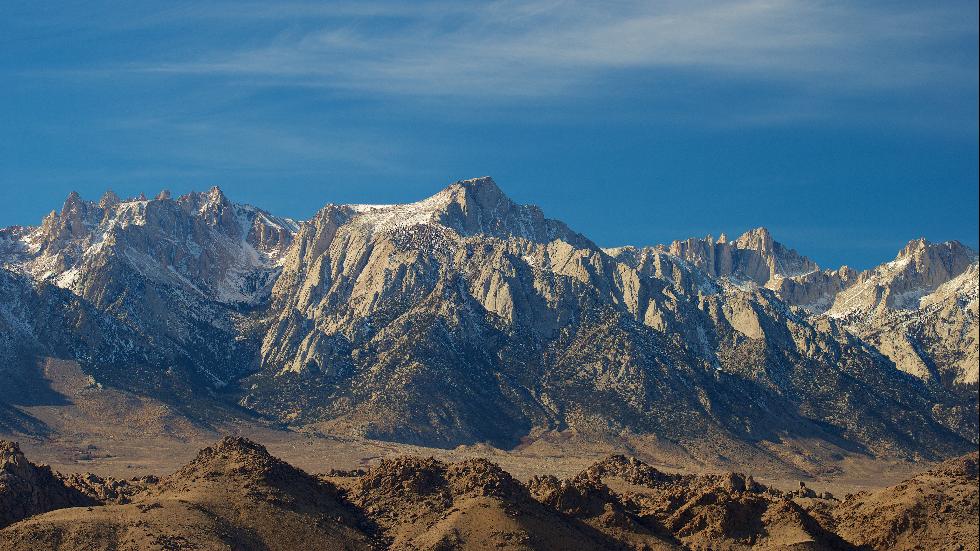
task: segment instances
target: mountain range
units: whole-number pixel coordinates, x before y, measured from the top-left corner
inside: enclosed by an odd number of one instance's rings
[[[42,435],[51,428],[30,414],[30,406],[62,400],[43,373],[43,362],[54,359],[78,363],[94,396],[114,389],[159,400],[196,422],[207,423],[217,415],[257,419],[338,434],[441,447],[482,442],[509,449],[543,432],[573,433],[586,438],[638,438],[718,456],[746,451],[800,462],[801,448],[884,457],[941,459],[976,449],[978,441],[978,252],[958,242],[911,241],[891,260],[869,270],[823,269],[758,227],[735,239],[711,236],[646,247],[603,248],[533,206],[515,204],[489,177],[457,182],[421,202],[397,205],[326,205],[309,220],[296,221],[231,201],[220,191],[123,199],[108,191],[97,203],[72,194],[37,226],[0,229],[0,432]]]

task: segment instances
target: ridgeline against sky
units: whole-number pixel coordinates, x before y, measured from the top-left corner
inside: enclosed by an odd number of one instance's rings
[[[284,5],[253,3],[5,3],[0,13],[0,226],[34,223],[73,189],[92,199],[109,186],[124,197],[168,187],[177,193],[219,185],[238,199],[302,220],[326,202],[392,203],[429,195],[448,181],[489,173],[497,177],[518,202],[537,204],[604,246],[662,243],[692,235],[733,233],[763,224],[823,265],[869,267],[915,236],[978,245],[978,16],[976,2],[915,3],[695,2],[624,2],[611,6],[545,0],[483,3],[295,2]]]

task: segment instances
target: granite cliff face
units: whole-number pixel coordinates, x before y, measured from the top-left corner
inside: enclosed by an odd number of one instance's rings
[[[1,293],[18,299],[0,307],[0,323],[26,336],[0,341],[0,354],[22,357],[20,373],[30,373],[30,359],[47,355],[76,359],[101,382],[135,387],[162,397],[174,392],[225,401],[283,422],[347,434],[445,446],[482,441],[509,447],[533,430],[570,430],[599,437],[647,435],[686,446],[744,446],[779,454],[789,438],[811,439],[838,449],[910,457],[940,457],[964,451],[977,443],[977,255],[959,243],[913,242],[892,262],[860,274],[846,268],[825,271],[760,228],[734,239],[693,239],[657,247],[604,249],[533,207],[513,203],[489,177],[455,183],[427,200],[405,205],[327,205],[307,222],[297,223],[227,200],[219,190],[173,198],[121,200],[110,193],[94,204],[73,195],[38,227],[0,229]],[[28,322],[33,311],[52,312],[56,322],[42,332]]]
[[[279,271],[279,260],[289,245],[297,225],[254,208],[231,203],[217,187],[206,193],[193,193],[174,199],[165,191],[151,201],[142,196],[124,201],[110,191],[98,202],[83,201],[74,191],[66,200],[60,212],[51,212],[38,227],[0,229],[0,252],[7,280],[28,278],[39,296],[57,295],[64,304],[55,308],[59,323],[48,323],[44,330],[58,335],[39,335],[35,345],[51,356],[79,358],[100,377],[119,384],[149,387],[184,386],[190,377],[194,385],[224,386],[248,368],[250,356],[239,338],[240,311],[264,302]],[[28,324],[40,313],[27,305],[18,317]],[[170,378],[166,371],[181,371],[180,376]],[[65,340],[68,346],[55,346]]]
[[[939,382],[951,388],[963,385],[973,385],[974,392],[978,379],[978,290],[978,266],[976,253],[957,242],[934,244],[919,239],[910,242],[894,260],[859,275],[855,283],[837,295],[828,315],[843,321],[853,333],[860,336],[894,361],[897,367],[926,381]]]

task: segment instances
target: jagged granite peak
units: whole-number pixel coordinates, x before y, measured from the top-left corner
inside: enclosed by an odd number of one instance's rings
[[[774,249],[775,243],[770,231],[765,227],[762,226],[750,229],[736,239],[735,244],[740,248],[754,249],[761,253],[772,253]]]
[[[861,273],[854,284],[838,294],[829,314],[836,317],[859,315],[871,315],[891,309],[912,310],[918,308],[920,300],[943,284],[953,279],[977,262],[977,252],[957,241],[948,241],[934,244],[920,238],[911,241],[899,252],[894,260]]]
[[[190,192],[179,197],[177,201],[190,203],[195,209],[202,210],[209,210],[218,209],[230,205],[230,202],[219,186],[213,186],[205,192]]]
[[[62,215],[71,214],[79,209],[83,208],[84,204],[78,192],[76,191],[71,191],[64,202],[61,212]]]
[[[691,263],[704,270],[714,277],[728,277],[747,280],[763,286],[781,278],[799,276],[819,270],[819,266],[809,259],[775,241],[767,228],[759,227],[748,231],[732,242],[724,235],[717,241],[710,235],[703,239],[692,238],[684,241],[674,241],[667,250],[671,254]]]
[[[121,201],[120,197],[113,191],[109,188],[103,195],[100,199],[98,203],[99,208],[106,209],[114,207],[120,203]]]
[[[597,248],[587,238],[572,231],[563,223],[545,218],[540,208],[532,205],[519,205],[509,198],[489,176],[455,182],[429,198],[414,203],[390,205],[342,205],[338,207],[351,209],[356,215],[353,221],[371,232],[404,232],[408,228],[424,226],[448,229],[463,237],[485,236],[504,239],[519,238],[538,243],[546,243],[559,239],[586,247]]]
[[[932,243],[923,237],[910,240],[896,255],[896,260],[910,257],[920,263],[924,257],[931,256],[946,256],[951,257],[960,256],[964,254],[970,254],[970,249],[958,241],[952,240],[939,243]]]
[[[519,237],[535,241],[549,241],[559,236],[555,224],[545,220],[538,207],[518,205],[502,192],[490,176],[456,182],[432,198],[438,205],[435,218],[437,222],[453,229],[465,237],[480,234],[502,237]]]
[[[189,194],[180,200],[165,199],[88,202],[73,194],[62,212],[46,218],[40,226],[18,230],[0,258],[3,269],[28,276],[38,284],[58,286],[70,293],[54,311],[65,308],[67,313],[51,318],[56,345],[36,342],[35,350],[66,352],[112,379],[139,387],[224,386],[249,367],[247,343],[238,337],[239,307],[253,307],[266,300],[280,271],[282,258],[298,226],[293,220],[276,217],[255,207],[230,203],[218,189],[204,194]],[[189,375],[170,376],[176,366]],[[129,370],[119,369],[118,363],[131,363]],[[73,316],[82,316],[86,323],[72,320]],[[96,329],[111,330],[101,335]],[[92,318],[91,307],[99,314]]]
[[[457,181],[425,200],[401,205],[327,205],[303,225],[227,199],[218,188],[172,200],[124,201],[112,208],[81,202],[78,232],[57,214],[39,228],[3,230],[2,263],[23,278],[64,289],[41,300],[30,286],[12,282],[6,294],[55,319],[61,357],[75,358],[107,384],[129,384],[161,394],[171,388],[217,401],[209,392],[222,387],[221,399],[284,423],[343,434],[443,446],[482,442],[511,447],[533,430],[570,430],[594,438],[635,433],[694,448],[709,442],[744,450],[779,449],[786,434],[825,442],[826,448],[909,457],[942,457],[977,443],[977,396],[964,391],[974,377],[965,368],[977,311],[955,269],[933,270],[935,301],[920,301],[915,323],[875,321],[867,332],[849,318],[823,315],[831,303],[861,279],[849,269],[819,271],[816,264],[774,240],[766,229],[753,230],[735,240],[724,237],[679,241],[668,247],[602,249],[536,207],[516,204],[489,178]],[[926,368],[906,368],[875,331],[907,340]],[[37,330],[19,308],[9,308],[11,326]],[[959,267],[923,252],[926,263]],[[23,357],[50,351],[44,347],[17,352]]]
[[[58,238],[68,238],[77,236],[83,234],[86,230],[87,223],[91,223],[90,216],[90,205],[81,199],[80,195],[76,191],[72,191],[67,197],[63,204],[61,211],[57,216],[57,231],[59,231]]]
[[[84,201],[75,191],[70,195],[60,213],[51,213],[39,227],[22,233],[19,257],[2,259],[9,269],[30,273],[39,279],[50,280],[71,290],[78,283],[87,263],[97,256],[107,254],[115,258],[124,250],[144,256],[138,260],[128,255],[137,270],[156,279],[169,277],[164,270],[174,269],[184,277],[183,286],[200,289],[220,301],[241,299],[248,301],[247,293],[228,292],[222,279],[256,279],[245,272],[275,269],[298,226],[293,220],[276,217],[252,206],[232,204],[216,186],[206,193],[189,193],[172,202],[167,191],[154,200],[136,199],[121,201],[109,190],[98,203]],[[203,280],[205,285],[186,284]]]
[[[892,261],[861,273],[853,284],[838,293],[827,315],[842,322],[849,330],[874,346],[901,370],[927,381],[954,387],[958,385],[976,385],[978,381],[979,348],[977,289],[979,285],[977,252],[957,241],[931,243],[921,238],[909,242]]]
[[[489,178],[457,182],[426,200],[405,205],[379,206],[327,206],[300,231],[273,292],[273,303],[284,316],[266,336],[263,345],[263,365],[277,365],[280,370],[300,372],[333,364],[326,356],[337,341],[327,333],[341,332],[349,337],[369,329],[361,321],[369,315],[386,319],[408,305],[407,296],[428,297],[435,309],[443,299],[477,301],[480,308],[533,332],[548,333],[557,330],[554,308],[561,302],[576,302],[575,296],[554,293],[536,308],[521,304],[534,294],[531,281],[512,279],[503,274],[519,270],[522,279],[534,270],[546,278],[559,278],[568,284],[593,280],[601,290],[607,288],[609,275],[599,276],[599,272],[612,272],[615,266],[596,246],[561,223],[545,219],[538,208],[515,205]],[[306,339],[286,338],[280,331],[300,330],[292,325],[304,319],[311,322],[329,310],[328,322],[305,324]]]

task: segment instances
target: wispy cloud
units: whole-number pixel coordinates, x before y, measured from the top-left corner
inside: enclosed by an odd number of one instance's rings
[[[963,98],[977,95],[977,6],[968,2],[812,2],[800,0],[656,1],[505,0],[485,2],[426,0],[412,3],[379,1],[170,3],[150,6],[113,5],[91,14],[52,12],[8,19],[23,45],[25,36],[56,45],[60,37],[135,46],[98,49],[96,55],[73,62],[73,55],[52,54],[57,63],[18,63],[7,70],[19,78],[64,79],[71,82],[153,87],[179,82],[198,105],[218,87],[231,94],[262,94],[271,89],[298,89],[307,97],[405,101],[408,109],[435,112],[453,105],[455,120],[486,116],[518,105],[539,120],[548,117],[547,107],[566,102],[561,118],[572,119],[578,107],[601,102],[633,103],[607,118],[655,115],[658,120],[712,126],[769,126],[821,121],[899,125],[920,129],[951,129],[950,121],[975,118]],[[694,101],[711,93],[712,101]]]
[[[940,83],[976,87],[976,65],[945,57],[934,48],[951,40],[976,40],[976,23],[964,20],[961,9],[929,4],[900,8],[886,4],[816,3],[793,0],[743,0],[732,2],[584,2],[540,0],[529,2],[422,4],[408,11],[402,3],[334,4],[327,8],[295,3],[276,11],[280,20],[301,20],[298,28],[285,28],[258,45],[201,52],[193,57],[131,64],[132,71],[174,74],[252,77],[252,83],[322,87],[380,94],[486,97],[539,96],[585,93],[606,71],[623,69],[692,71],[703,75],[774,80],[809,88],[812,92],[857,93],[870,89],[922,87]],[[269,8],[255,5],[234,10],[238,17],[269,15]]]
[[[188,168],[203,167],[225,171],[270,171],[280,175],[322,170],[324,166],[339,165],[357,166],[360,170],[383,174],[401,169],[401,153],[367,131],[358,132],[350,129],[312,128],[298,128],[258,122],[248,122],[196,117],[191,120],[144,116],[105,121],[96,131],[105,134],[111,133],[124,137],[128,154],[150,162],[161,157],[178,160]]]

